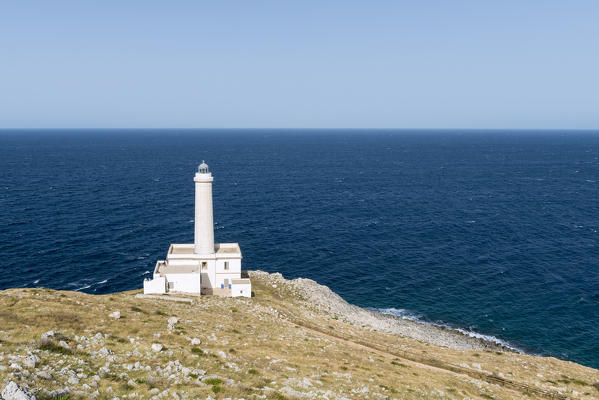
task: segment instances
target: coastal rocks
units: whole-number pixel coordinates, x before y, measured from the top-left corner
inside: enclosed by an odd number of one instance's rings
[[[309,279],[299,278],[289,281],[285,280],[280,273],[271,274],[261,271],[252,271],[250,277],[259,279],[285,286],[291,291],[298,294],[312,306],[331,315],[335,319],[342,315],[345,320],[353,325],[367,327],[378,331],[396,334],[432,344],[459,350],[494,350],[511,351],[501,345],[470,336],[451,329],[443,329],[439,327],[375,312],[348,303],[329,288]]]
[[[36,400],[37,398],[33,395],[26,389],[19,386],[14,382],[10,381],[1,392],[1,396],[3,400]]]
[[[120,319],[121,315],[120,311],[114,311],[108,315],[109,317],[116,320]]]
[[[153,343],[151,346],[152,351],[156,352],[157,353],[163,350],[163,345],[158,343]]]

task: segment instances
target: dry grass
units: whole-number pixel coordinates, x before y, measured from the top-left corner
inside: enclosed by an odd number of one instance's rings
[[[135,393],[138,398],[147,398],[166,390],[186,398],[239,398],[296,399],[307,393],[313,398],[396,399],[466,398],[483,399],[541,398],[550,396],[588,399],[599,397],[599,374],[597,370],[558,360],[511,353],[458,351],[438,347],[393,335],[376,332],[346,323],[341,316],[336,319],[314,309],[289,288],[254,279],[252,288],[257,295],[252,299],[201,297],[192,305],[156,299],[139,299],[131,292],[99,296],[39,289],[8,290],[0,292],[1,360],[0,380],[10,379],[40,391],[40,397],[48,396],[47,391],[71,386],[70,399],[86,398],[97,390],[98,398],[122,397]],[[20,363],[27,354],[36,354],[41,360],[36,368],[11,369],[11,362]],[[67,383],[68,375],[61,372],[64,368],[79,374],[79,384]],[[171,315],[180,318],[174,330],[167,330],[167,320]],[[40,335],[50,330],[60,331],[59,336],[43,341]],[[52,372],[52,379],[44,379],[33,374],[37,369]],[[118,320],[109,319],[108,314],[118,309],[123,317]],[[160,343],[165,347],[158,354],[151,350],[152,343]],[[61,339],[71,346],[70,352],[57,344]],[[191,345],[190,338],[201,338],[201,345]],[[126,367],[137,362],[141,364],[141,369]],[[94,339],[99,332],[103,339]]]

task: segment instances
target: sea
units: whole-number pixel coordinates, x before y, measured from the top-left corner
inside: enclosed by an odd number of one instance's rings
[[[525,353],[559,357],[599,369],[599,131],[357,130],[272,130],[0,130],[0,243],[1,265],[0,288],[40,287],[100,294],[141,288],[159,258],[163,260],[170,243],[193,242],[194,192],[193,174],[204,159],[213,173],[215,240],[221,242],[240,242],[244,269],[280,272],[287,278],[306,277],[326,285],[349,302],[377,311],[455,329],[506,344]]]

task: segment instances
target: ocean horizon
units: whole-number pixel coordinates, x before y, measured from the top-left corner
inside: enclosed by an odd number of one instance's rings
[[[213,173],[215,240],[239,242],[243,256],[243,268],[280,272],[287,278],[305,277],[326,285],[352,304],[401,317],[448,327],[499,342],[529,353],[558,357],[599,368],[599,232],[599,131],[521,130],[216,129],[7,130],[0,130],[0,243],[6,274],[0,281],[0,289],[37,286],[101,294],[141,288],[157,260],[163,259],[170,243],[193,242],[193,175],[197,165],[206,159]]]

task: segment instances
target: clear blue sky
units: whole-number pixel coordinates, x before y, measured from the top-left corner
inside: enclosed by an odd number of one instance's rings
[[[168,1],[4,0],[0,2],[0,128],[19,127],[113,127],[146,128],[166,127],[217,128],[304,127],[337,128],[599,128],[599,1],[530,0],[348,1],[307,0],[297,1]]]

